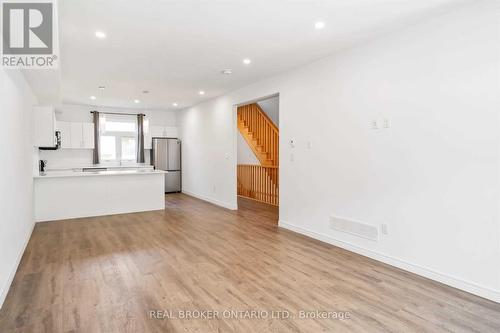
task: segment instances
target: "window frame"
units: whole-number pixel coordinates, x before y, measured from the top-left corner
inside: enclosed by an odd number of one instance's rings
[[[115,138],[115,159],[104,159],[102,154],[102,150],[99,151],[99,156],[101,164],[108,164],[134,162],[136,161],[137,151],[138,129],[137,124],[136,120],[134,124],[135,131],[106,131],[105,128],[107,122],[121,122],[134,123],[130,120],[133,116],[135,121],[135,115],[130,115],[130,118],[125,121],[120,121],[120,117],[129,117],[129,115],[121,115],[117,117],[114,116],[110,117],[103,115],[104,121],[101,123],[103,124],[99,130],[99,141],[104,136],[109,136]],[[127,138],[135,140],[135,157],[132,159],[122,159],[123,155],[122,148],[122,138]]]

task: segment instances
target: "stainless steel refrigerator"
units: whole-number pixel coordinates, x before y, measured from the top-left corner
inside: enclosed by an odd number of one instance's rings
[[[165,175],[165,192],[168,193],[181,191],[181,140],[170,138],[153,138],[152,140],[151,163],[155,169],[168,171]]]

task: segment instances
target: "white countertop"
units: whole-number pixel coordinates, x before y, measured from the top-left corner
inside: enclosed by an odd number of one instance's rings
[[[118,164],[115,165],[103,164],[79,165],[66,167],[62,166],[51,168],[49,162],[49,167],[47,168],[47,172],[51,172],[74,171],[81,171],[84,169],[100,169],[105,168],[109,170],[120,169],[153,169],[152,165],[144,163],[133,163],[120,165]]]
[[[60,171],[48,171],[42,175],[34,175],[34,179],[52,178],[73,177],[84,177],[107,176],[111,176],[134,175],[140,175],[163,174],[168,171],[147,169],[126,170],[98,171],[74,171],[70,170]]]

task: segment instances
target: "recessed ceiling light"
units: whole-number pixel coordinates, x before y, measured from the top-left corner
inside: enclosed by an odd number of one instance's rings
[[[251,60],[249,58],[245,58],[244,60],[243,58],[243,63],[247,65],[251,63]]]
[[[95,100],[96,98],[96,96],[90,96],[91,101],[92,100]]]
[[[317,21],[319,22],[316,22],[314,26],[315,28],[315,29],[319,30],[324,28],[325,27],[325,23],[321,21]]]
[[[136,99],[134,99],[134,103],[138,104],[139,102],[140,104],[140,100]]]
[[[175,107],[179,106],[178,105],[178,103],[174,102],[172,105]]]
[[[206,92],[202,90],[200,91],[199,92],[200,95],[204,95],[205,93]]]
[[[98,89],[103,90],[105,89],[105,86],[99,86]]]
[[[232,69],[223,69],[221,72],[221,74],[226,75],[231,75],[232,73]]]
[[[148,94],[149,92],[149,90],[143,90],[142,93],[144,94]]]
[[[102,39],[106,38],[106,33],[105,33],[102,31],[96,31],[95,34],[96,37],[100,39]]]
[[[100,39],[102,39],[106,38],[106,34],[104,32],[100,31],[96,31],[95,34],[96,37]]]

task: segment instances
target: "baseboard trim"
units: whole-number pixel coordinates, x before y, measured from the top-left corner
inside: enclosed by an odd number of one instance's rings
[[[384,263],[447,285],[470,293],[490,300],[495,302],[500,303],[500,291],[492,289],[467,281],[418,265],[390,256],[371,250],[360,247],[351,243],[339,240],[327,235],[323,234],[280,220],[279,227],[285,229],[301,234],[347,250],[370,258]]]
[[[13,267],[11,271],[8,279],[6,283],[2,288],[1,292],[0,293],[0,309],[2,308],[5,300],[7,296],[16,273],[22,258],[30,239],[33,232],[35,226],[35,222],[33,221],[32,225],[28,234],[25,240],[20,252],[18,253],[15,266]]]
[[[224,202],[214,199],[201,195],[189,191],[183,190],[182,189],[182,193],[197,198],[201,200],[206,201],[219,206],[232,210],[237,210],[238,208],[236,204],[232,204]]]

